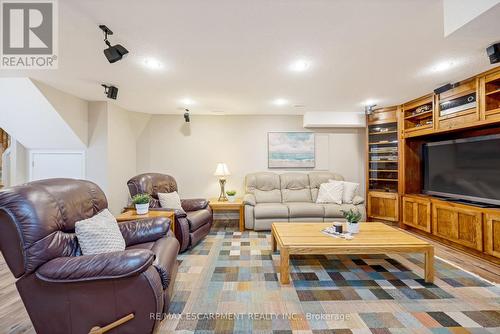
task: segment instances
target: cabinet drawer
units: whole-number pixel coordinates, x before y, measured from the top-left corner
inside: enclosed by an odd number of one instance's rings
[[[467,247],[473,248],[479,251],[483,251],[482,228],[482,213],[478,211],[454,206],[450,204],[438,203],[437,202],[432,204],[432,233],[437,236],[447,239]]]

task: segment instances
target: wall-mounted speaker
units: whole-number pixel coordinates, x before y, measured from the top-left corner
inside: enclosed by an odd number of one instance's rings
[[[487,47],[486,51],[489,58],[491,64],[494,64],[500,62],[500,42]]]

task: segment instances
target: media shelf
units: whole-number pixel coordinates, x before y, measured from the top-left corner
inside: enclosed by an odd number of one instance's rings
[[[376,110],[371,114],[367,116],[367,192],[367,211],[369,220],[379,220],[395,222],[399,220],[399,196],[398,192],[399,186],[399,129],[398,125],[399,107],[391,107]]]
[[[434,126],[434,102],[433,95],[430,94],[419,99],[407,103],[402,106],[403,116],[403,131],[406,136],[415,136],[431,132]]]
[[[391,192],[397,192],[398,186],[398,157],[397,122],[389,122],[391,123],[368,125],[368,170],[369,190],[381,190]]]
[[[453,88],[440,94],[436,95],[436,130],[447,130],[479,121],[480,117],[479,112],[479,106],[477,102],[478,94],[477,90],[478,84],[478,78],[471,78],[455,84]]]
[[[491,78],[485,82],[485,117],[496,115],[500,116],[500,74],[495,77]]]
[[[458,82],[451,82],[451,89],[436,94],[432,92],[397,106],[379,109],[367,116],[366,149],[367,170],[366,168],[367,210],[368,220],[399,222],[400,227],[425,236],[500,265],[500,208],[481,207],[473,203],[452,201],[429,196],[423,194],[424,175],[423,170],[423,146],[429,143],[500,134],[500,65],[487,71]]]

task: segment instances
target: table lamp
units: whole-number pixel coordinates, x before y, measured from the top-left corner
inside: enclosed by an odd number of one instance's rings
[[[225,177],[230,175],[229,169],[225,163],[218,163],[215,171],[214,175],[219,177],[219,181],[221,189],[220,195],[218,200],[221,201],[226,201],[228,200],[225,193],[225,187],[226,179]]]

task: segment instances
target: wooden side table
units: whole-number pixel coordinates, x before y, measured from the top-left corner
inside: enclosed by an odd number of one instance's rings
[[[175,211],[150,211],[146,214],[141,215],[137,214],[136,210],[129,210],[122,213],[115,218],[119,222],[123,222],[127,221],[144,219],[151,218],[163,217],[168,218],[172,221],[170,225],[172,230],[175,234]]]
[[[239,229],[242,233],[245,229],[244,218],[244,206],[243,201],[241,198],[237,199],[233,202],[225,201],[220,201],[217,199],[210,199],[210,203],[209,204],[211,208],[214,212],[221,211],[238,211],[239,213]]]

